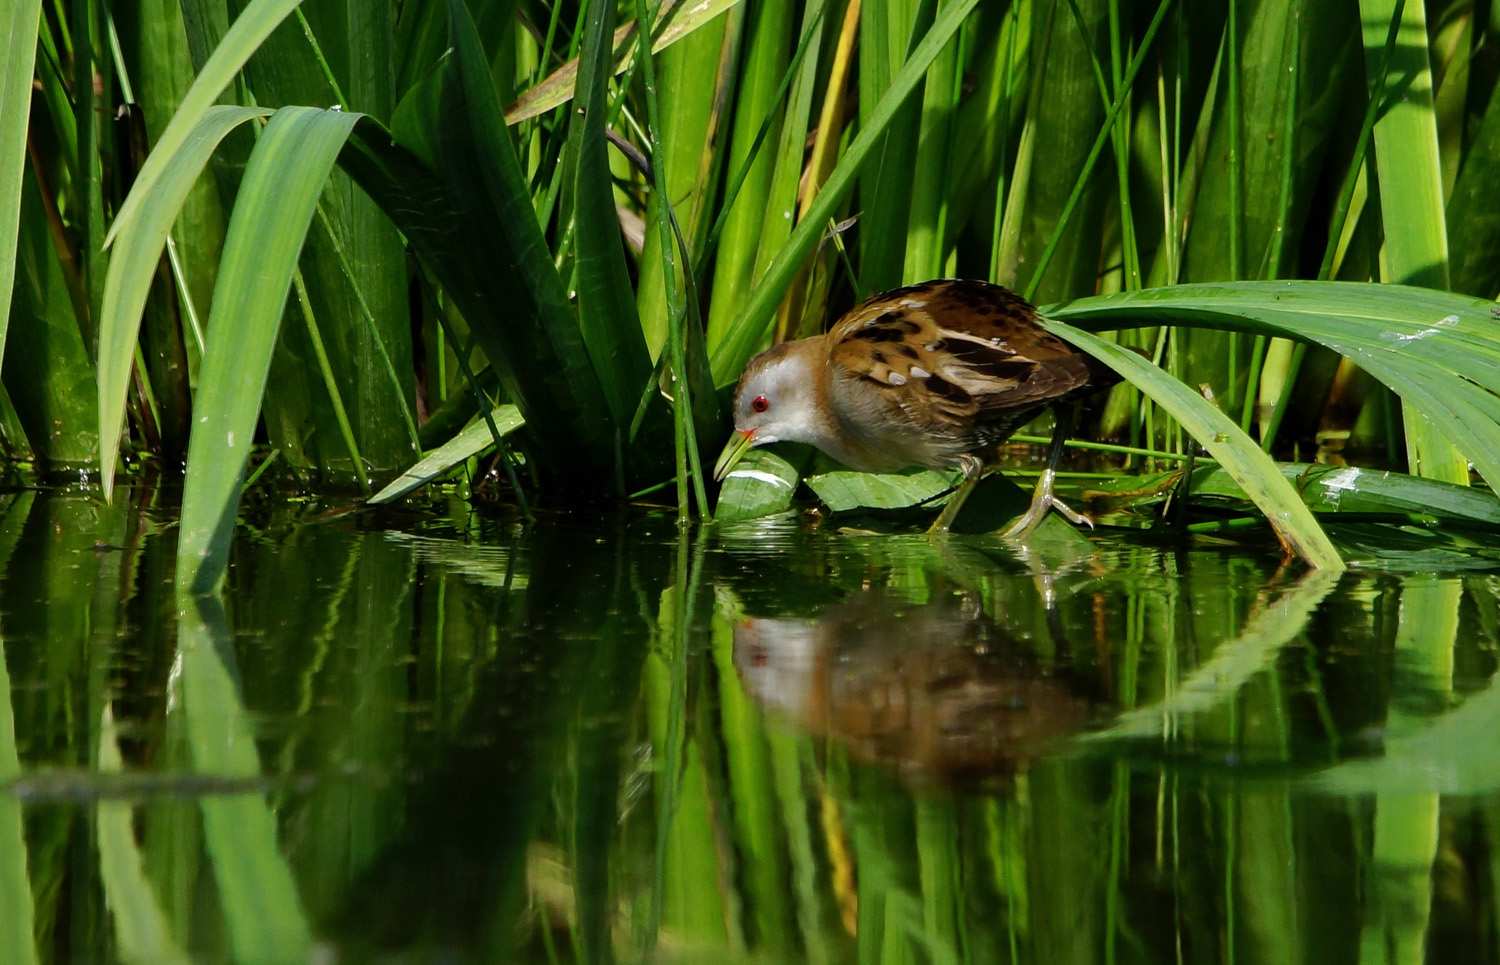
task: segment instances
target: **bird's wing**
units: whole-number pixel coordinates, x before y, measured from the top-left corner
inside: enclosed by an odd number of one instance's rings
[[[829,333],[831,363],[841,377],[861,380],[879,388],[922,421],[940,424],[969,425],[1004,417],[1006,421],[1089,386],[1095,370],[1089,359],[1037,325],[1035,311],[1024,299],[997,285],[963,280],[939,280],[891,291],[862,303],[841,319]]]

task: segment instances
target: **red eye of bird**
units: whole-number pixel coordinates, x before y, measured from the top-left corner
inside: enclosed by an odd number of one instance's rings
[[[752,400],[751,405],[752,410],[757,413],[764,413],[769,407],[769,403],[765,396],[757,396]]]

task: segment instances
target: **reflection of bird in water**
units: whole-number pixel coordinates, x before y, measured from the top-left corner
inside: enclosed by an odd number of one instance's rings
[[[855,756],[898,769],[906,777],[941,782],[970,780],[1013,771],[1087,725],[1090,702],[1043,672],[1002,630],[951,597],[923,605],[907,604],[880,592],[863,593],[813,619],[768,618],[747,620],[735,629],[734,660],[748,692],[759,702],[813,732],[825,732],[845,743]]]

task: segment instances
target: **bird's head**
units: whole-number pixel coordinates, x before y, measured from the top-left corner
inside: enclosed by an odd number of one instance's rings
[[[753,359],[740,378],[734,398],[734,433],[715,464],[714,479],[722,480],[750,448],[780,441],[818,442],[825,419],[821,409],[820,382],[814,362],[822,342],[821,337],[781,343]]]

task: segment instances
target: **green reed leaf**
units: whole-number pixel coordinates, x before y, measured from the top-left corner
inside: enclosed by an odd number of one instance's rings
[[[1284,543],[1313,567],[1335,571],[1345,568],[1339,554],[1304,503],[1268,455],[1224,413],[1185,384],[1134,353],[1065,324],[1049,321],[1046,326],[1057,335],[1108,364],[1175,418],[1229,472],[1263,513]]]
[[[406,470],[395,480],[367,501],[371,504],[388,503],[421,486],[495,444],[495,435],[483,418],[476,418],[455,436]],[[497,432],[504,438],[525,424],[516,405],[506,405],[497,408],[491,413]]]
[[[0,300],[0,355],[3,351],[16,261],[21,184],[24,171],[38,25],[41,5],[40,0],[23,0],[7,4],[0,14],[0,35],[6,39],[0,46],[0,213]]]
[[[111,259],[105,282],[99,330],[98,377],[100,462],[102,488],[106,501],[112,497],[115,465],[124,424],[126,402],[142,314],[166,240],[179,211],[218,144],[237,126],[253,118],[270,116],[269,109],[216,106],[209,108],[187,134],[172,157],[163,159],[158,177],[149,184],[137,181],[135,191],[149,190],[153,196],[143,201],[140,215],[120,231],[122,242]]]
[[[295,107],[279,110],[271,119],[250,158],[229,225],[211,312],[184,485],[177,569],[178,585],[198,593],[213,592],[223,578],[246,466],[259,414],[267,375],[291,281],[317,200],[338,154],[360,114]]]
[[[103,244],[107,247],[142,213],[141,208],[153,193],[155,182],[165,174],[165,170],[220,94],[273,30],[288,16],[302,0],[251,0],[220,42],[199,73],[136,179],[135,186],[118,213]]]

